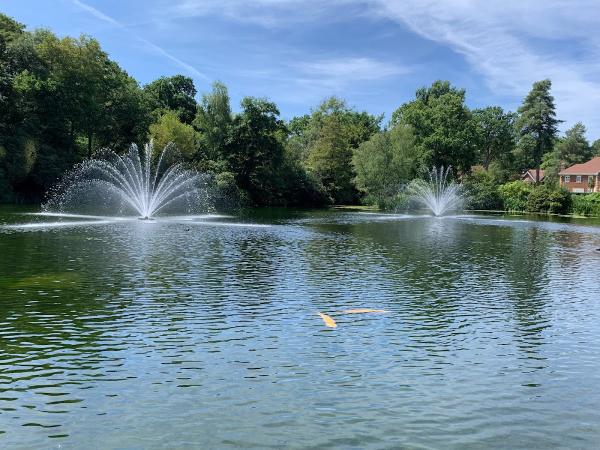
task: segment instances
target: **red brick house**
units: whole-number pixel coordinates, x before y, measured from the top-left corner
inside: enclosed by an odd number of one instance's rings
[[[560,186],[563,187],[573,193],[579,193],[600,192],[600,157],[596,157],[585,163],[576,164],[559,172],[560,180]]]
[[[527,183],[536,183],[536,169],[529,169],[521,176],[521,180]],[[545,174],[544,170],[540,169],[539,172],[539,182],[543,182],[544,180]]]

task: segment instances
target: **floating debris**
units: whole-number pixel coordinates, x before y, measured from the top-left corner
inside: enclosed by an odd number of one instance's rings
[[[319,315],[322,319],[326,326],[331,328],[335,328],[338,326],[337,325],[334,319],[328,315],[320,312],[318,312]]]
[[[352,309],[341,311],[345,314],[352,314],[371,313],[388,313],[389,311],[381,309],[360,308],[356,308],[358,309]]]

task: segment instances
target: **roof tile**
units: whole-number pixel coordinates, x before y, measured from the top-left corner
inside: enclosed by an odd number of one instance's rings
[[[600,171],[600,157],[596,157],[585,163],[580,164],[576,164],[565,169],[559,172],[560,175],[597,175]]]

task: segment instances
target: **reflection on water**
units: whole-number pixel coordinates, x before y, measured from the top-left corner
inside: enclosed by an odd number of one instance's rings
[[[73,226],[0,229],[0,448],[34,448],[395,448],[400,447],[595,448],[600,440],[600,347],[596,345],[600,324],[600,227],[484,217],[434,218],[320,211],[272,212],[245,218],[193,218],[145,223],[135,220]],[[336,314],[358,308],[383,309],[388,314]],[[327,328],[317,312],[332,313],[338,328]],[[11,224],[28,222],[22,217],[4,215],[0,220]]]

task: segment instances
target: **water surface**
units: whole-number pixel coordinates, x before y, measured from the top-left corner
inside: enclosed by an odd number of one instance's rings
[[[537,221],[522,217],[472,216],[437,218],[333,211],[262,211],[235,217],[200,217],[153,221],[62,218],[30,216],[6,208],[0,211],[0,350],[0,447],[15,449],[375,448],[596,448],[600,439],[600,225],[589,220],[575,223]],[[389,314],[345,315],[340,312],[351,307],[387,309]],[[317,311],[328,313],[337,321],[337,329],[326,328]]]

